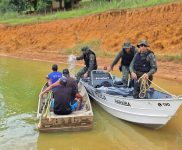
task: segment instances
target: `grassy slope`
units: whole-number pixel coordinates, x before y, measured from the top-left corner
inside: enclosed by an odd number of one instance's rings
[[[12,13],[1,15],[0,22],[2,24],[14,25],[21,24],[37,23],[41,22],[45,22],[53,20],[68,18],[78,17],[90,14],[93,14],[110,10],[117,9],[123,9],[138,8],[152,6],[170,2],[175,1],[181,1],[179,0],[112,0],[112,2],[110,3],[106,1],[102,0],[96,0],[92,2],[88,1],[84,1],[80,3],[80,7],[71,11],[58,12],[56,13],[45,15],[27,16],[19,15],[15,13]]]

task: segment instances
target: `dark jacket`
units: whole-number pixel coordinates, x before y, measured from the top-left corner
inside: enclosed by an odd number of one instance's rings
[[[128,68],[136,52],[135,53],[135,48],[133,45],[129,53],[127,53],[125,49],[123,49],[123,53],[121,63],[121,65],[128,66]]]
[[[75,99],[76,95],[77,92],[78,94],[78,87],[77,80],[69,76],[67,77],[65,78],[67,78],[67,82],[66,87],[68,87],[72,88],[72,96],[71,101],[73,101]]]
[[[80,60],[84,59],[85,64],[88,69],[88,71],[96,70],[97,68],[96,54],[91,50],[89,50],[89,52],[85,54],[83,54],[75,59]]]
[[[134,57],[130,65],[130,72],[135,72],[137,74],[141,74],[138,76],[140,76],[145,73],[147,73],[149,76],[154,74],[157,70],[157,67],[156,60],[155,56],[153,52],[149,50],[145,51],[147,52],[142,53],[138,52]]]
[[[121,63],[120,66],[124,65],[125,66],[129,66],[134,56],[137,52],[137,49],[133,46],[132,45],[131,51],[128,53],[126,52],[124,48],[122,48],[122,49],[116,56],[114,60],[111,65],[112,70],[113,68],[116,64],[117,64],[120,59],[121,59]]]

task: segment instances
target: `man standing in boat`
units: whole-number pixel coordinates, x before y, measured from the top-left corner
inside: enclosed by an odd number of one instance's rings
[[[114,70],[113,69],[116,64],[117,64],[120,59],[121,59],[121,63],[119,69],[122,73],[123,77],[122,78],[122,82],[124,87],[127,87],[128,83],[129,73],[130,73],[129,68],[131,62],[134,56],[137,52],[136,48],[132,45],[130,41],[126,41],[123,45],[121,50],[117,55],[111,65],[108,69],[108,71]]]
[[[92,70],[96,70],[97,68],[96,54],[88,47],[86,46],[87,47],[83,47],[81,50],[82,54],[78,57],[76,57],[76,60],[84,60],[85,64],[85,68],[84,66],[77,74],[76,76],[77,78],[78,83],[80,79],[83,75],[84,78],[88,78],[86,77],[90,76],[90,74]]]
[[[146,80],[150,79],[148,80],[152,81],[153,79],[153,74],[157,71],[157,67],[156,60],[154,53],[149,49],[149,45],[147,40],[141,40],[137,46],[139,48],[139,52],[135,55],[130,65],[130,70],[132,79],[134,79],[134,90],[133,94],[134,98],[141,98],[139,97],[140,89],[140,85],[142,83],[137,80],[141,77],[142,77]],[[151,82],[147,81],[149,84],[150,86],[150,83]]]

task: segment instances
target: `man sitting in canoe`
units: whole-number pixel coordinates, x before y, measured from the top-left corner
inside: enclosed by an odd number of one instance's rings
[[[58,72],[58,65],[57,64],[53,64],[52,67],[52,72],[48,74],[46,78],[47,78],[47,81],[49,85],[50,85],[56,82],[57,81],[62,77],[62,73],[60,72]],[[56,88],[54,86],[54,88],[52,90]]]
[[[142,77],[147,81],[150,86],[150,81],[149,83],[148,78],[151,82],[153,78],[153,74],[157,71],[157,67],[156,60],[154,53],[149,49],[149,45],[147,41],[148,40],[141,40],[137,46],[139,48],[139,52],[135,55],[130,65],[130,70],[132,79],[134,79],[134,92],[133,94],[134,98],[140,98],[139,96],[140,90],[140,88],[141,82],[137,80],[141,77]]]
[[[73,89],[73,93],[72,97],[71,104],[72,105],[77,105],[76,110],[80,109],[82,100],[82,96],[78,93],[78,87],[77,80],[75,78],[71,77],[68,69],[63,69],[63,76],[67,78],[67,85],[65,86],[70,87]],[[79,101],[75,104],[75,100],[77,101]]]
[[[81,105],[82,100],[82,96],[78,93],[78,87],[76,79],[75,79],[71,77],[70,78],[69,71],[68,69],[64,69],[63,72],[63,77],[58,80],[58,81],[51,85],[40,94],[40,96],[47,92],[53,88],[57,86],[59,86],[57,87],[61,86],[61,84],[62,78],[66,78],[66,85],[64,85],[68,88],[71,88],[71,92],[70,105],[72,109],[72,111],[79,110]],[[54,100],[52,102],[52,108],[55,108],[53,107],[54,105]],[[55,98],[54,92],[53,91],[54,98]]]

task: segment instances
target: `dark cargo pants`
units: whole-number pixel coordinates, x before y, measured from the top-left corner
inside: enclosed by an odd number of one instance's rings
[[[76,76],[77,80],[77,82],[79,82],[81,77],[87,72],[88,68],[87,67],[83,67],[85,68],[80,69]],[[90,72],[89,73],[90,75]]]

